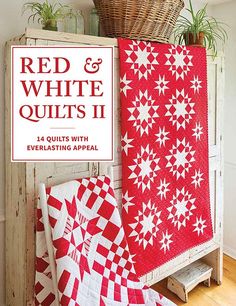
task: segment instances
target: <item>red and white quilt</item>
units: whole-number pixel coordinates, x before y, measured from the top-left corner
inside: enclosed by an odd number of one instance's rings
[[[47,306],[51,305],[74,306],[125,306],[140,305],[157,306],[173,306],[174,304],[156,292],[150,289],[138,280],[134,270],[132,258],[129,252],[113,190],[108,177],[102,176],[101,177],[80,179],[46,189],[45,197],[41,194],[38,211],[36,251],[37,255],[35,293],[35,299],[36,305]],[[47,209],[47,215],[44,214]]]
[[[213,236],[210,209],[209,186],[207,100],[206,53],[205,49],[120,39],[119,42],[120,56],[121,94],[122,140],[122,156],[123,204],[122,219],[129,247],[134,263],[135,270],[139,276],[143,275],[193,247],[210,240]]]

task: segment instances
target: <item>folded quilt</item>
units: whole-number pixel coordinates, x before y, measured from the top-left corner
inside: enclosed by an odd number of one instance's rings
[[[111,183],[109,178],[105,176],[80,179],[46,189],[41,186],[36,235],[36,254],[37,258],[36,267],[35,298],[36,305],[48,306],[52,305],[107,306],[148,305],[152,306],[163,305],[175,305],[161,295],[141,283],[135,273],[132,256],[130,255]]]
[[[119,39],[121,90],[122,160],[122,175],[123,203],[122,220],[129,247],[138,276],[144,275],[193,247],[212,239],[213,235],[210,208],[209,185],[208,134],[207,88],[206,65],[206,52],[204,48],[197,48],[123,39]]]

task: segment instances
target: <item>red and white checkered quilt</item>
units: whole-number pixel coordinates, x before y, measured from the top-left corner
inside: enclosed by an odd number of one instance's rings
[[[122,142],[123,150],[122,154],[123,206],[122,219],[129,247],[138,276],[145,274],[195,246],[210,240],[213,236],[210,209],[209,184],[207,104],[206,52],[204,48],[197,48],[119,39],[120,59],[121,91]]]
[[[103,176],[95,178],[88,178],[76,180],[46,189],[47,201],[40,200],[40,205],[46,205],[48,213],[49,228],[45,228],[47,218],[43,218],[41,206],[38,209],[36,256],[37,255],[35,293],[36,305],[47,306],[51,305],[107,306],[148,305],[152,306],[165,305],[173,306],[174,304],[139,281],[135,274],[132,258],[129,252],[113,190],[108,177]],[[52,267],[54,267],[56,279],[53,284]],[[53,249],[53,262],[50,258],[50,249]],[[46,239],[49,230],[51,239]]]

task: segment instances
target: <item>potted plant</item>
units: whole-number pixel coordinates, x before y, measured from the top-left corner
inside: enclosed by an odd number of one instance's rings
[[[224,44],[227,38],[227,34],[224,28],[225,24],[219,21],[212,17],[207,15],[207,4],[201,9],[196,12],[194,12],[191,0],[189,0],[189,9],[185,9],[190,13],[190,19],[181,15],[177,21],[176,26],[174,30],[175,42],[179,44],[193,45],[198,46],[206,47],[208,49],[212,49],[215,57],[217,54],[217,40],[221,40]]]
[[[46,0],[42,3],[38,2],[28,2],[23,5],[23,14],[27,11],[31,11],[32,14],[31,14],[28,19],[28,23],[31,19],[34,23],[36,18],[39,24],[40,23],[41,23],[43,27],[42,28],[46,30],[58,31],[57,30],[57,20],[63,16],[63,10],[68,8],[68,6],[67,5],[63,5],[58,2],[56,2],[53,4],[49,3],[48,0]]]

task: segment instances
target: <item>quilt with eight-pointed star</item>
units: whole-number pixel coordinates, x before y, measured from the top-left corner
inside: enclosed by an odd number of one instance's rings
[[[130,251],[132,255],[137,274],[141,276],[163,264],[193,247],[210,240],[213,236],[211,219],[209,189],[208,131],[206,52],[204,48],[197,48],[119,39],[120,57],[121,89],[122,143],[122,172],[123,206],[122,217]]]

